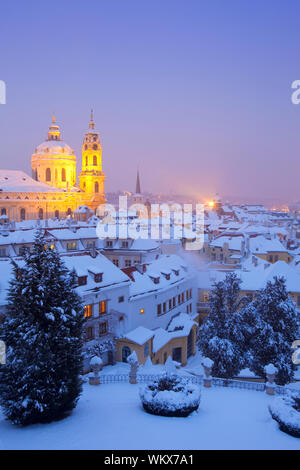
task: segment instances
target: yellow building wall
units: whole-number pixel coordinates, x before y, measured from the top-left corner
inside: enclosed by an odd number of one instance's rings
[[[35,154],[32,155],[31,164],[33,172],[36,172],[38,181],[48,184],[57,188],[62,189],[70,188],[76,185],[76,155],[70,155],[60,154],[50,155],[48,157],[43,154],[41,155]],[[49,167],[51,174],[51,180],[47,182],[46,172]],[[65,171],[65,181],[63,181],[62,172],[63,168]]]
[[[149,346],[149,354],[153,364],[164,364],[169,355],[172,358],[173,349],[179,347],[181,348],[181,357],[182,361],[180,365],[185,366],[187,362],[187,354],[188,336],[173,338],[165,345],[158,351],[154,354],[153,352],[152,339],[148,340]],[[118,362],[122,362],[122,350],[124,346],[130,347],[131,354],[134,350],[137,355],[140,364],[144,364],[147,358],[144,355],[144,348],[146,343],[141,346],[131,341],[124,338],[116,339],[116,359]],[[195,355],[196,353],[197,327],[195,324],[192,328],[193,332],[193,337],[192,354]]]
[[[258,257],[262,259],[271,263],[274,263],[278,261],[284,261],[289,264],[293,259],[293,256],[287,252],[267,252],[269,253],[259,254],[254,254]]]
[[[149,347],[149,356],[152,357],[152,349],[153,351],[152,342],[152,338],[146,342],[142,345],[139,345],[125,338],[121,338],[123,339],[117,339],[116,342],[116,358],[117,362],[122,362],[122,350],[124,346],[128,346],[132,354],[133,351],[137,352],[136,353],[138,358],[139,364],[143,364],[145,363],[148,356],[145,357],[144,352],[145,345],[148,343]]]

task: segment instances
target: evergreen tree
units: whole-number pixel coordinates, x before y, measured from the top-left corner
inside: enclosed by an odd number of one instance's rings
[[[19,265],[13,261],[13,278],[10,284],[7,311],[3,323],[0,327],[0,338],[5,341],[7,348],[7,365],[0,368],[0,403],[7,418],[16,424],[26,425],[37,422],[49,422],[62,417],[75,407],[81,392],[82,344],[83,309],[80,298],[74,289],[76,285],[75,272],[70,272],[64,265],[55,249],[46,246],[40,233],[36,238],[31,253],[27,252],[24,256],[25,262]]]
[[[240,321],[240,310],[246,302],[247,298],[240,298],[240,282],[235,273],[228,273],[224,281],[215,283],[210,297],[210,306],[208,316],[199,330],[199,348],[203,355],[210,358],[214,361],[212,372],[214,376],[229,378],[237,375],[243,367],[244,361],[243,338],[241,334]]]
[[[287,292],[284,278],[275,277],[273,282],[269,281],[264,289],[259,292],[256,299],[252,302],[251,309],[253,309],[255,320],[252,325],[252,337],[250,342],[251,346],[252,359],[251,370],[258,375],[263,377],[265,376],[264,367],[271,363],[278,369],[276,380],[278,384],[286,384],[292,380],[294,372],[294,366],[292,362],[292,351],[291,346],[293,341],[297,338],[298,326],[296,305]]]

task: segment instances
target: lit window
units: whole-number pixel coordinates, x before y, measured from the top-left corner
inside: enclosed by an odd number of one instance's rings
[[[144,308],[141,308],[140,310],[140,314],[144,314],[145,311]]]
[[[147,342],[144,347],[144,357],[147,357],[149,354],[149,343]]]
[[[67,250],[75,250],[76,248],[76,241],[72,241],[74,242],[67,242]]]
[[[101,301],[99,304],[99,314],[103,314],[107,313],[107,302],[105,301]]]
[[[89,318],[92,317],[93,311],[93,305],[91,304],[87,305],[86,305],[84,309],[84,316],[85,318]]]

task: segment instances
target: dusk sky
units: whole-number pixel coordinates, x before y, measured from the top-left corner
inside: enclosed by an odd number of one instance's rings
[[[144,191],[184,193],[210,198],[218,191],[223,198],[270,203],[274,201],[288,202],[300,200],[300,107],[291,103],[291,83],[300,77],[300,1],[186,0],[126,0],[18,1],[1,1],[0,24],[1,53],[0,58],[0,78],[7,84],[7,105],[0,105],[1,153],[1,168],[24,170],[31,175],[30,157],[36,146],[45,140],[53,109],[65,140],[74,149],[80,165],[82,138],[88,126],[90,108],[94,109],[96,125],[102,139],[104,171],[106,175],[106,191],[121,189],[134,190],[137,165],[140,169],[142,187]]]

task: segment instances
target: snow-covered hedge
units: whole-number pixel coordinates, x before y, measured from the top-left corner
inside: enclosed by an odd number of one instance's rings
[[[171,375],[165,374],[162,378],[140,388],[140,397],[145,411],[156,415],[174,417],[186,417],[192,412],[198,409],[200,401],[200,388],[195,385],[187,383],[184,379],[175,375]]]
[[[273,401],[269,406],[269,410],[272,418],[278,422],[280,430],[295,437],[300,437],[300,395],[292,394],[290,396],[282,397],[276,397]]]

